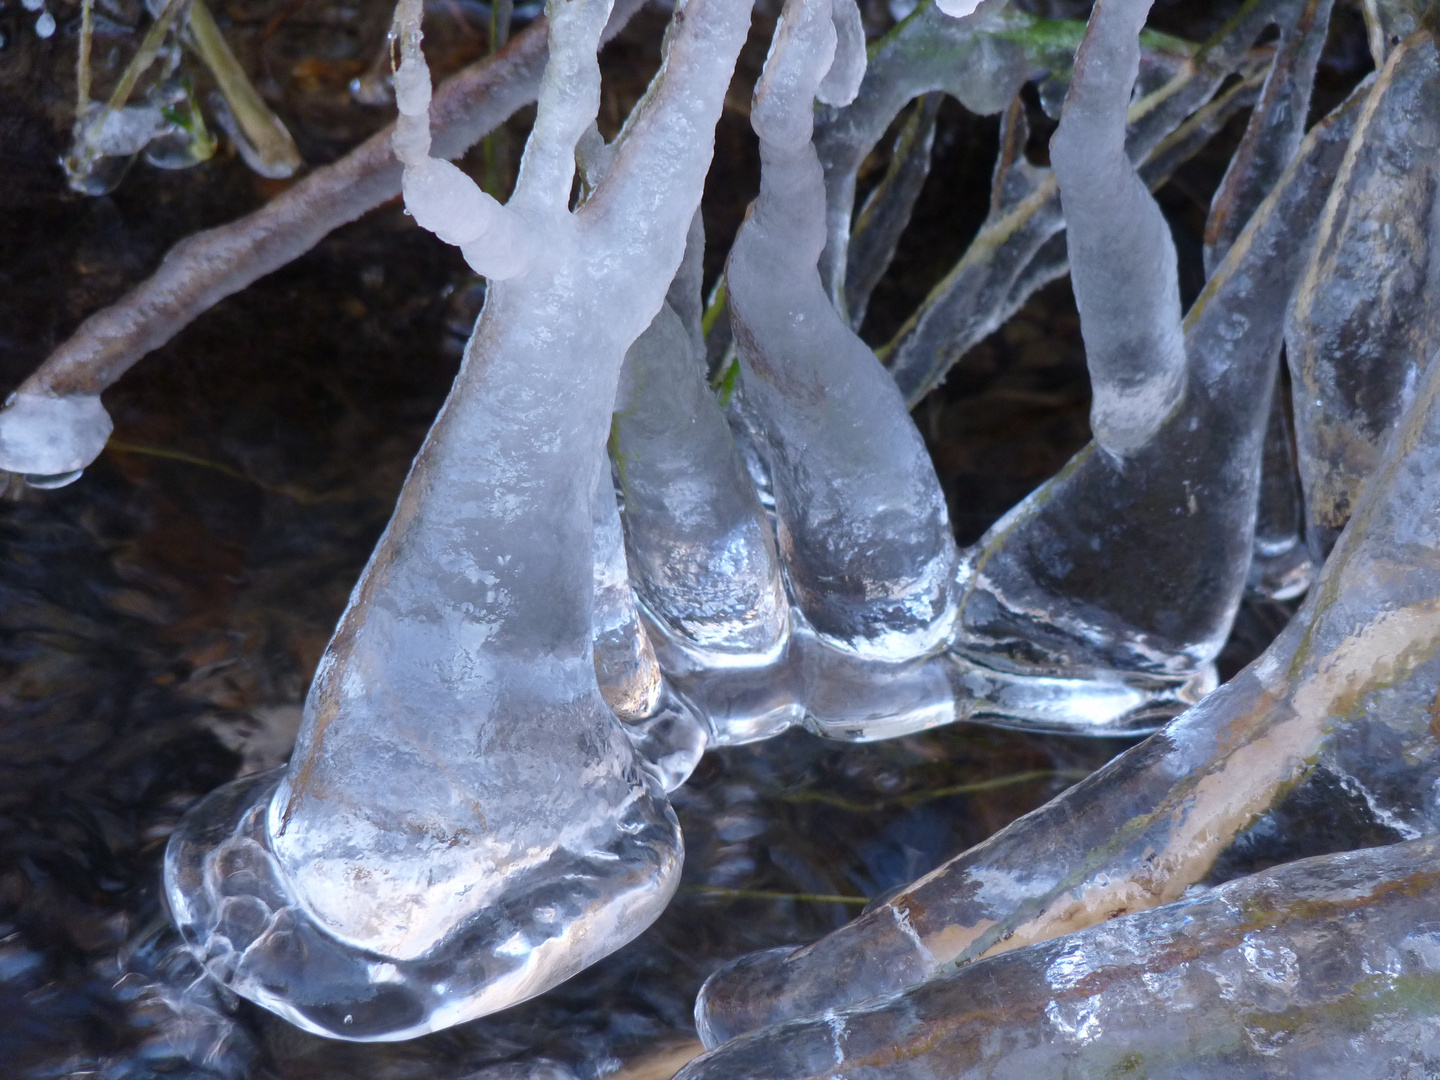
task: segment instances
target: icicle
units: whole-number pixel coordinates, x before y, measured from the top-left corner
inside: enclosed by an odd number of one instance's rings
[[[666,664],[672,672],[769,661],[780,651],[787,632],[787,610],[772,534],[719,407],[706,382],[695,338],[668,302],[628,352],[619,387],[611,445],[624,498],[627,545],[636,592],[675,654]],[[699,299],[698,280],[693,291],[681,288],[694,331]],[[686,260],[698,264],[703,237]]]
[[[606,0],[554,0],[549,7],[550,59],[514,199],[503,208],[476,191],[464,175],[428,156],[428,80],[419,51],[419,0],[404,0],[399,16],[403,62],[397,77],[397,152],[406,166],[405,195],[415,217],[461,245],[468,259],[497,272],[459,375],[407,478],[396,510],[321,661],[290,767],[219,789],[192,811],[172,837],[165,865],[170,906],[187,941],[215,978],[311,1032],[357,1040],[404,1039],[480,1016],[540,993],[633,938],[663,909],[678,881],[682,842],[663,791],[697,755],[694,727],[668,711],[632,735],[608,708],[596,680],[593,656],[594,491],[624,354],[661,307],[699,201],[725,92],[749,23],[749,8],[722,0],[690,0],[668,41],[666,61],[595,193],[572,214],[569,208],[576,142],[594,120],[600,90],[596,48],[610,8]],[[672,755],[644,757],[635,745],[648,742]]]
[[[834,53],[835,35],[823,3],[796,0],[785,7],[775,49],[757,86],[751,118],[761,144],[761,191],[733,246],[727,270],[731,324],[737,340],[746,400],[759,416],[769,456],[783,562],[797,606],[824,642],[860,658],[905,661],[942,647],[950,632],[955,551],[945,504],[928,455],[893,382],[826,299],[815,264],[824,243],[824,188],[811,138],[813,94]]]
[[[1139,65],[1138,34],[1151,5],[1143,0],[1099,0],[1077,60],[1062,120],[1051,143],[1051,158],[1061,190],[1074,293],[1079,311],[1092,387],[1091,426],[1097,445],[1116,456],[1130,455],[1148,441],[1181,398],[1184,389],[1185,355],[1175,251],[1167,223],[1125,154],[1125,118]]]

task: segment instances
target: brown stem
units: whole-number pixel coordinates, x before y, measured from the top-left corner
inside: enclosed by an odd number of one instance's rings
[[[401,169],[389,145],[393,125],[388,125],[335,163],[318,169],[261,208],[233,222],[188,236],[172,248],[152,275],[113,304],[93,314],[32,373],[19,390],[53,396],[100,393],[147,353],[162,346],[212,305],[306,253],[330,232],[400,194]],[[432,107],[435,154],[456,158],[520,108],[535,101],[548,52],[546,22],[539,18],[497,53],[464,68],[438,88]],[[612,37],[641,6],[641,0],[618,0],[605,36]]]

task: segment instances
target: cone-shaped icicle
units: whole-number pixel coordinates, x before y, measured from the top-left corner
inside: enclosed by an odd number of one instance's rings
[[[1247,578],[1266,423],[1284,316],[1336,164],[1336,143],[1352,123],[1354,107],[1316,130],[1306,159],[1248,229],[1180,325],[1170,231],[1123,153],[1123,120],[1136,62],[1134,39],[1146,5],[1102,0],[1092,16],[1087,38],[1107,44],[1082,49],[1056,143],[1055,165],[1066,200],[1070,253],[1096,397],[1097,441],[996,524],[969,555],[957,650],[1007,681],[1000,712],[1030,726],[1066,730],[1147,730],[1214,686],[1213,661],[1226,639]],[[1046,677],[1090,682],[1070,691],[1070,709]],[[1093,70],[1105,73],[1099,87],[1089,84]]]
[[[666,65],[617,145],[606,179],[581,208],[569,210],[576,142],[593,122],[600,97],[596,46],[608,12],[606,0],[558,0],[551,4],[549,65],[514,197],[502,208],[450,164],[428,157],[429,77],[419,50],[419,0],[406,0],[400,13],[403,64],[397,75],[397,153],[406,165],[405,200],[418,221],[452,242],[491,279],[485,307],[455,385],[411,470],[397,507],[319,667],[289,770],[220,790],[195,809],[171,840],[166,883],[176,921],[212,975],[311,1032],[352,1039],[403,1039],[494,1011],[543,991],[632,938],[663,908],[678,879],[681,840],[660,777],[640,756],[599,691],[592,658],[594,492],[623,356],[658,311],[678,266],[709,162],[713,130],[749,20],[749,6],[728,0],[690,0],[668,41]]]

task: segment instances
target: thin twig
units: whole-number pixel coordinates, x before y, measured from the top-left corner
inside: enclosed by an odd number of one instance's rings
[[[125,453],[164,459],[200,467],[252,485],[268,493],[280,495],[302,505],[317,505],[336,502],[359,501],[355,498],[337,494],[319,495],[288,485],[273,485],[223,463],[181,451],[160,447],[124,442],[112,438],[106,442],[105,451]]]
[[[82,0],[82,21],[77,66],[77,117],[83,117],[88,110],[92,85],[91,56],[93,37],[93,0]]]

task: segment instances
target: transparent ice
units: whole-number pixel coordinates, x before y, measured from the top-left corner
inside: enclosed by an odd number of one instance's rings
[[[1436,830],[1421,793],[1440,779],[1430,706],[1440,667],[1435,523],[1418,511],[1440,500],[1440,383],[1425,315],[1434,164],[1405,158],[1433,145],[1435,44],[1422,30],[1394,48],[1380,74],[1306,133],[1303,127],[1329,3],[1249,1],[1212,41],[1192,51],[1142,32],[1150,0],[1100,0],[1079,43],[998,2],[923,4],[868,54],[853,0],[786,0],[750,111],[762,162],[760,191],[725,263],[723,331],[703,331],[699,205],[717,120],[750,16],[740,0],[688,0],[673,22],[660,75],[612,145],[598,135],[598,45],[611,10],[606,0],[553,0],[548,64],[514,195],[503,205],[431,149],[431,80],[420,50],[420,0],[401,0],[394,141],[408,211],[488,279],[486,303],[457,378],[315,676],[292,762],[214,792],[185,819],[166,852],[167,895],[186,940],[211,976],[314,1033],[359,1040],[407,1038],[492,1012],[544,991],[643,931],[677,887],[683,842],[666,798],[709,747],[767,737],[797,723],[836,739],[882,739],[961,719],[1088,734],[1142,733],[1183,715],[1105,770],[811,946],[741,958],[707,983],[697,1017],[708,1044],[792,1020],[695,1068],[707,1075],[755,1050],[781,1076],[820,1038],[849,1075],[848,1016],[881,1032],[918,999],[952,1011],[973,959],[1012,949],[1015,984],[1032,977],[1048,939],[1180,899],[1230,847],[1329,776],[1404,838]],[[909,404],[1036,288],[1070,269],[1094,392],[1092,443],[963,553]],[[939,90],[1004,119],[990,215],[972,249],[879,356],[853,332],[925,179]],[[1300,615],[1263,658],[1215,693],[1214,662],[1247,586],[1274,595],[1304,590],[1306,568],[1283,410],[1272,403],[1285,335],[1298,395],[1371,386],[1368,362],[1410,361],[1357,415],[1296,407],[1310,539],[1314,545],[1325,425],[1370,423],[1344,509],[1350,524]],[[1207,287],[1182,318],[1173,241],[1149,190],[1248,103],[1259,103],[1212,212]],[[47,475],[84,467],[109,432],[97,399],[19,396],[0,418],[1,467]],[[1423,236],[1366,273],[1393,308],[1361,304],[1344,283],[1378,247],[1350,236],[1381,205]],[[1064,102],[1048,169],[1028,163],[1018,91],[1044,69],[1043,100]],[[857,170],[890,124],[914,100],[889,171],[851,228]],[[1033,1020],[1088,1045],[1100,1012],[1079,998]],[[1197,899],[1195,948],[1224,953],[1228,908]],[[1160,942],[1174,927],[1152,912],[1127,931]],[[1340,324],[1355,330],[1353,356],[1324,335]],[[1249,51],[1271,22],[1281,29],[1272,51]],[[721,400],[707,386],[707,361],[720,358]],[[897,992],[902,1005],[858,1006]]]
[[[1302,799],[1319,772],[1364,795],[1372,813],[1399,837],[1435,834],[1440,824],[1431,795],[1440,776],[1440,736],[1432,723],[1435,688],[1440,681],[1440,524],[1432,510],[1440,501],[1440,363],[1432,361],[1414,403],[1303,608],[1270,648],[1248,668],[1155,735],[1061,796],[811,946],[746,956],[710,978],[696,1008],[702,1036],[710,1045],[772,1023],[838,1009],[930,979],[949,965],[1027,944],[1179,898],[1207,874],[1224,848],[1288,796]],[[1324,129],[1311,132],[1288,176],[1325,153]],[[1354,100],[1327,125],[1332,134],[1358,111]],[[1333,138],[1328,152],[1339,159],[1346,140]]]
[[[177,924],[216,978],[310,1031],[350,1039],[402,1039],[485,1014],[541,992],[629,940],[657,916],[677,884],[682,846],[661,770],[644,760],[600,692],[594,664],[595,494],[624,353],[657,313],[681,259],[709,161],[711,134],[749,18],[743,5],[691,0],[654,92],[621,138],[603,182],[578,210],[569,211],[576,142],[593,122],[599,99],[598,41],[610,11],[604,0],[552,4],[550,60],[515,194],[502,208],[451,165],[429,157],[429,79],[419,47],[420,4],[406,0],[397,13],[403,62],[397,76],[397,152],[406,166],[405,199],[418,220],[454,242],[491,276],[487,302],[452,392],[415,462],[395,512],[319,665],[290,767],[222,788],[192,812],[167,849],[167,889]]]
[[[1440,62],[1434,38],[1422,30],[1403,40],[1388,56],[1324,211],[1316,256],[1306,271],[1286,333],[1288,357],[1293,380],[1299,467],[1305,490],[1306,532],[1314,559],[1324,559],[1358,501],[1361,489],[1379,461],[1382,447],[1414,398],[1424,370],[1440,340],[1440,316],[1433,301],[1440,283],[1435,205],[1440,141]]]
[[[1440,942],[1439,839],[1426,839],[1295,862],[1176,902],[948,970],[892,996],[783,1023],[735,1039],[686,1066],[676,1080],[821,1078],[972,1078],[1028,1080],[1041,1075],[1093,1080],[1135,1075],[1150,1078],[1291,1076],[1330,1080],[1421,1076],[1440,1050]]]

